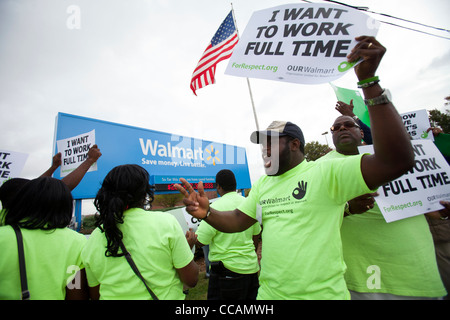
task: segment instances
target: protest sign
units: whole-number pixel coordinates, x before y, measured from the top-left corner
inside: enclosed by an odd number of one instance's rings
[[[354,90],[338,87],[330,83],[330,84],[335,92],[337,99],[350,105],[350,101],[353,100],[353,107],[354,105],[353,113],[365,124],[370,127],[370,119],[367,107],[364,102],[364,100],[361,96],[360,92],[358,90]]]
[[[19,177],[22,170],[28,157],[28,154],[0,149],[0,186],[7,180],[13,178]]]
[[[412,139],[428,139],[434,141],[432,132],[427,132],[427,130],[430,126],[429,119],[427,111],[425,109],[399,114],[402,118],[405,127],[407,131],[410,135]]]
[[[192,229],[194,232],[198,229],[199,223],[200,225],[201,220],[191,215],[186,211],[185,207],[184,206],[181,210],[188,227],[188,229]]]
[[[95,130],[72,137],[63,139],[57,141],[57,146],[58,152],[61,152],[61,161],[60,176],[63,177],[67,175],[78,167],[82,163],[86,160],[88,152],[91,146],[95,145]],[[97,163],[94,163],[87,172],[96,171],[97,169]]]
[[[187,224],[187,228],[190,229],[195,232],[198,228],[199,225],[202,220],[199,219],[194,217],[188,213],[187,212],[185,207],[184,206],[181,210],[184,216],[185,220]],[[221,198],[212,198],[214,199],[209,199],[209,203],[210,205],[216,201],[220,199]]]
[[[387,223],[394,221],[442,209],[444,207],[438,203],[442,200],[450,201],[450,167],[440,152],[431,140],[411,140],[415,155],[415,164],[412,170],[408,172],[399,178],[386,184],[378,189],[379,196],[375,198],[376,202],[382,213]],[[359,147],[359,153],[373,153],[373,145]]]
[[[230,75],[306,84],[317,84],[329,82],[339,78],[345,74],[354,64],[347,62],[347,56],[356,44],[355,37],[363,35],[375,36],[378,30],[379,22],[358,10],[334,4],[315,3],[283,5],[254,12],[239,42],[235,47],[225,72]]]

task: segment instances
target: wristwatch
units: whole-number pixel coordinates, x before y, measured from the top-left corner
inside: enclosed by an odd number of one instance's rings
[[[206,216],[202,219],[200,220],[206,220],[209,216],[211,213],[211,209],[209,206]]]
[[[366,106],[372,106],[382,104],[386,104],[390,102],[391,100],[391,95],[389,90],[388,89],[384,89],[381,95],[377,97],[369,99],[364,99],[364,102]]]

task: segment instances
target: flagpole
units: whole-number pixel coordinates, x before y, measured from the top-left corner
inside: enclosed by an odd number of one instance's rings
[[[255,107],[253,97],[251,88],[250,84],[249,79],[250,78],[246,77],[248,87],[251,101],[253,113],[256,125],[256,128],[259,132],[259,125]],[[234,22],[236,29],[238,39],[240,39],[237,24],[234,13],[234,9],[232,3],[231,4],[232,14]]]

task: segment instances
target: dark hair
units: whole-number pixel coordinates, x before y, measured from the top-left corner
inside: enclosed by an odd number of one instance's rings
[[[4,182],[0,187],[0,200],[2,204],[3,209],[5,209],[9,208],[12,199],[26,183],[30,181],[29,179],[19,178],[13,178]]]
[[[216,174],[216,183],[221,186],[224,190],[225,191],[236,191],[237,184],[236,181],[234,173],[230,170],[226,169],[223,169]]]
[[[153,200],[153,190],[149,183],[149,175],[147,171],[138,165],[130,164],[126,165],[121,165],[114,168],[106,175],[93,203],[99,213],[96,217],[96,225],[105,234],[107,241],[107,248],[105,254],[107,256],[112,256],[116,257],[123,256],[123,253],[119,254],[120,242],[123,238],[123,235],[117,224],[123,224],[123,214],[126,209],[138,207],[139,208],[148,208]]]
[[[49,177],[39,177],[26,183],[12,198],[7,209],[5,224],[10,225],[16,225],[28,229],[37,229],[48,230],[67,227],[71,221],[73,209],[73,199],[70,191],[66,184],[60,180]]]

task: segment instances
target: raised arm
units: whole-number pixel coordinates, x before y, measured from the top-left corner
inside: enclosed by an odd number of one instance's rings
[[[80,182],[89,169],[100,157],[102,155],[97,145],[95,144],[89,149],[86,160],[82,163],[74,170],[68,175],[61,179],[69,188],[71,190],[75,189],[75,188]]]
[[[370,117],[374,151],[374,155],[367,155],[362,158],[362,173],[367,185],[372,189],[376,188],[399,177],[412,168],[414,164],[414,155],[409,136],[404,126],[400,116],[391,102],[377,102],[373,105],[366,100]],[[360,82],[366,82],[362,89],[365,99],[371,99],[382,96],[384,92],[380,85],[376,83],[367,86],[367,81],[371,78],[375,77],[376,71],[383,56],[387,50],[373,37],[363,36],[355,39],[360,43],[358,43],[348,57],[348,61],[354,61],[362,57],[363,61],[355,67],[355,72],[357,77]]]
[[[42,177],[46,176],[51,177],[56,170],[61,164],[62,160],[61,159],[61,151],[53,156],[52,163],[51,167],[40,176],[41,177]]]
[[[216,229],[222,232],[229,233],[240,232],[245,230],[254,224],[256,220],[250,217],[241,211],[236,209],[232,211],[217,211],[209,206],[209,200],[204,192],[203,183],[199,182],[198,187],[198,191],[197,193],[186,179],[181,178],[180,180],[185,187],[184,188],[179,184],[174,185],[176,189],[185,196],[183,201],[186,206],[186,211],[193,216],[199,219],[205,220],[205,221]]]

